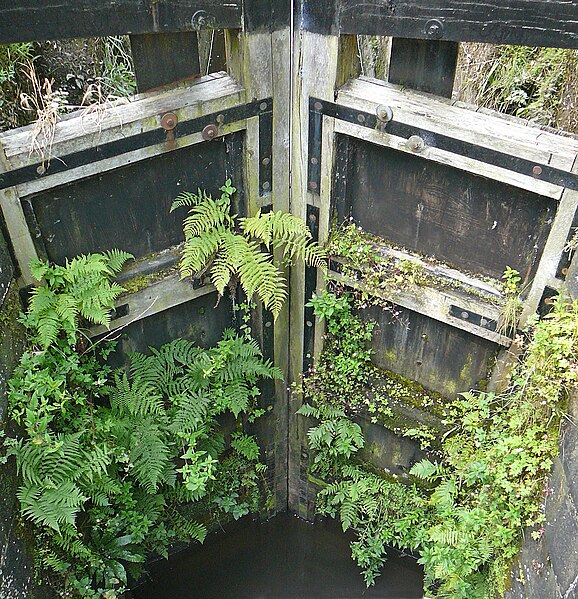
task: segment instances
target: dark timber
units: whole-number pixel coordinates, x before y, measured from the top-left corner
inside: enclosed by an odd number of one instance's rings
[[[339,29],[341,33],[351,33],[437,40],[472,41],[501,44],[547,46],[573,48],[578,47],[578,0],[382,0],[340,0]],[[334,2],[316,2],[315,4],[332,5]]]
[[[63,0],[56,3],[51,0],[24,0],[17,2],[10,0],[0,0],[0,43],[4,43],[51,39],[56,39],[173,31],[183,31],[207,28],[239,28],[241,24],[242,2],[238,0],[227,2],[216,2],[212,0],[200,0],[181,2],[173,0],[91,0]]]
[[[130,40],[138,89],[139,93],[174,82],[198,77],[200,73],[198,40],[196,32],[174,32],[172,33],[154,33],[131,35]]]
[[[453,89],[454,78],[457,64],[459,44],[456,42],[393,38],[392,43],[388,81],[421,91],[451,98]]]

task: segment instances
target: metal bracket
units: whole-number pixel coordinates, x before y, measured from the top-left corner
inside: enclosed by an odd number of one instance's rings
[[[310,96],[309,107],[309,155],[308,190],[315,193],[319,193],[322,128],[323,115],[371,129],[376,129],[388,134],[407,140],[407,147],[418,154],[428,147],[432,147],[514,172],[572,190],[578,191],[578,173],[572,173],[545,164],[541,164],[492,149],[396,121],[394,115],[388,120],[383,120],[378,114],[366,112],[316,98]],[[379,106],[376,113],[386,114],[383,106]]]
[[[272,98],[266,98],[199,117],[178,122],[175,114],[169,112],[159,116],[159,128],[137,134],[65,155],[51,161],[44,171],[38,170],[42,163],[37,163],[5,172],[0,174],[0,190],[8,188],[89,164],[144,148],[169,142],[167,150],[176,149],[175,139],[181,137],[201,132],[208,127],[219,127],[226,123],[242,121],[255,116],[260,116],[260,125],[264,125],[266,133],[260,134],[260,151],[271,158],[272,136],[272,118],[273,102]],[[265,167],[263,183],[270,180],[271,159],[267,165],[261,164],[261,168]]]
[[[458,306],[452,304],[450,306],[449,313],[452,317],[469,322],[469,323],[494,332],[497,330],[497,322]]]

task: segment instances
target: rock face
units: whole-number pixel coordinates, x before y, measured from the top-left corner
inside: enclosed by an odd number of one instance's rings
[[[532,539],[530,531],[526,534],[519,560],[513,572],[511,591],[507,593],[505,599],[578,599],[578,428],[574,424],[566,423],[561,437],[560,454],[555,462],[545,495],[545,523],[540,531],[541,537],[537,540]],[[578,414],[578,394],[574,393],[568,410],[574,423]]]

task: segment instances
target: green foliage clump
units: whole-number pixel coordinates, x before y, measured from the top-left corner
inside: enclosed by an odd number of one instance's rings
[[[501,112],[531,120],[537,124],[558,127],[574,132],[578,131],[578,117],[576,113],[576,93],[575,89],[578,63],[578,51],[556,48],[475,44],[463,44],[458,67],[458,93],[460,99]]]
[[[129,574],[138,578],[146,559],[154,554],[167,556],[170,545],[178,540],[202,542],[208,532],[205,523],[189,515],[194,513],[230,514],[236,518],[260,507],[265,466],[260,463],[260,450],[256,439],[242,430],[244,422],[252,422],[264,412],[257,406],[260,380],[281,377],[279,370],[263,359],[255,341],[245,332],[226,331],[218,346],[204,350],[180,338],[146,354],[132,353],[128,371],[114,371],[104,362],[113,347],[110,343],[95,344],[81,336],[81,323],[108,323],[114,298],[122,289],[111,280],[129,255],[118,252],[78,257],[62,267],[39,263],[32,270],[46,283],[34,292],[27,315],[22,318],[29,329],[28,347],[9,383],[9,410],[21,434],[5,439],[6,458],[14,458],[21,481],[18,496],[24,518],[35,526],[36,554],[44,579],[55,582],[55,592],[66,596],[114,598],[125,590]],[[228,413],[235,424],[232,433],[224,434],[217,419]]]
[[[0,45],[0,131],[9,129],[28,124],[32,120],[27,112],[20,106],[20,94],[30,91],[30,82],[27,76],[36,57],[36,51],[35,44],[29,42]]]
[[[312,239],[312,235],[303,220],[291,214],[282,212],[260,213],[253,217],[241,218],[231,212],[231,197],[236,190],[229,179],[220,189],[222,193],[216,200],[204,191],[198,190],[197,194],[186,192],[179,195],[172,205],[171,211],[184,206],[191,207],[183,225],[185,243],[180,266],[181,277],[201,277],[205,272],[209,272],[211,281],[221,296],[227,286],[233,290],[239,282],[249,300],[255,295],[277,317],[287,297],[287,286],[283,270],[284,265],[293,260],[301,260],[312,266],[319,267],[325,270],[324,253]],[[277,249],[282,255],[282,261],[275,260],[274,253]]]
[[[355,454],[363,445],[362,433],[353,422],[343,423],[352,417],[343,406],[339,410],[335,398],[308,381],[311,374],[307,375],[303,386],[312,405],[301,408],[299,413],[319,419],[319,423],[309,431],[309,445],[317,452],[311,469],[320,473],[327,483],[318,495],[318,511],[341,519],[344,529],[352,529],[357,537],[352,546],[352,555],[362,569],[367,583],[372,584],[386,558],[386,547],[390,545],[415,552],[425,570],[425,587],[429,596],[468,599],[491,599],[505,591],[509,583],[512,560],[518,554],[523,527],[534,527],[533,536],[539,538],[544,517],[541,501],[558,444],[558,434],[567,389],[576,384],[578,376],[578,303],[558,299],[552,313],[541,321],[533,321],[521,360],[513,372],[509,388],[502,394],[471,392],[463,394],[449,404],[444,423],[448,429],[440,445],[411,469],[413,484],[389,479],[355,462]],[[330,305],[346,307],[341,298],[334,297],[325,312],[331,334],[347,335],[348,330],[339,328],[339,312]],[[324,387],[331,387],[331,371],[326,369]],[[339,373],[333,387],[338,394],[343,383]]]

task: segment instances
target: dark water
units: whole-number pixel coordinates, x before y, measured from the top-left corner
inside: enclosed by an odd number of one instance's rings
[[[248,520],[237,523],[226,534],[212,535],[201,548],[197,546],[174,556],[168,561],[159,561],[150,568],[151,581],[133,591],[134,599],[352,599],[356,598],[417,599],[422,597],[422,571],[413,558],[391,555],[374,587],[367,590],[359,570],[351,559],[349,545],[350,537],[342,533],[339,523],[329,520],[313,525],[288,514],[280,514],[271,520],[262,524]]]

